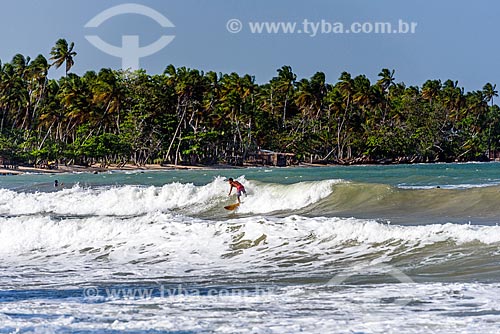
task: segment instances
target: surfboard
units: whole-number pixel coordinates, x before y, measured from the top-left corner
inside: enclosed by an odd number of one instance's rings
[[[227,210],[235,210],[238,206],[239,208],[240,203],[237,203],[233,204],[223,207]]]

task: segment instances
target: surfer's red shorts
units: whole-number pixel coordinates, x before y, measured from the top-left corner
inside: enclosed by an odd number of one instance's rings
[[[244,187],[240,187],[236,189],[237,191],[236,195],[239,196],[243,195],[242,194],[242,193],[246,195],[246,191]]]

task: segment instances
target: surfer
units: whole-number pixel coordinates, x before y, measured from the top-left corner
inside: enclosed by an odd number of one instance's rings
[[[236,193],[238,201],[238,203],[241,203],[240,198],[240,197],[242,193],[246,196],[246,192],[245,188],[240,182],[236,181],[233,180],[233,178],[229,178],[228,181],[231,187],[228,195],[229,196],[231,195],[233,188],[236,188]]]

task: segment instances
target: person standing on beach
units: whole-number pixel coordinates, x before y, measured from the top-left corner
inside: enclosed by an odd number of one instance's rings
[[[236,193],[238,201],[238,203],[241,203],[240,198],[240,197],[242,193],[246,196],[246,192],[245,188],[240,182],[236,181],[233,180],[233,178],[229,178],[228,181],[231,187],[228,195],[229,196],[231,195],[233,188],[236,188]]]

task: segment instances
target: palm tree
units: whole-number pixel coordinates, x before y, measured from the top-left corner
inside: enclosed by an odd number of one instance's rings
[[[337,118],[337,160],[339,161],[343,160],[344,150],[347,140],[348,132],[344,130],[347,122],[350,117],[349,113],[352,109],[351,103],[354,90],[353,84],[353,80],[351,74],[347,72],[342,72],[339,81],[336,85],[336,91],[337,89],[339,94],[334,95],[335,98],[341,98],[343,103],[343,110],[344,108],[343,116],[340,112]]]
[[[297,76],[293,72],[291,66],[283,66],[277,70],[278,74],[278,77],[273,78],[271,82],[279,94],[283,96],[283,106],[282,127],[285,128],[286,117],[288,109],[288,104],[290,99],[293,95],[294,91],[294,87],[296,80]]]
[[[232,133],[233,141],[231,147],[233,157],[239,157],[241,152],[245,154],[248,146],[243,147],[245,143],[244,142],[241,128],[245,123],[251,126],[251,115],[248,114],[249,105],[252,105],[255,86],[254,77],[247,75],[241,77],[236,73],[221,76],[221,92],[220,107],[222,112],[224,112],[228,119],[230,128],[229,129],[230,133]]]
[[[52,49],[50,53],[52,57],[49,59],[54,61],[52,65],[55,65],[57,69],[61,67],[64,63],[66,64],[65,69],[65,73],[66,77],[71,68],[74,64],[74,57],[78,54],[73,51],[74,45],[73,41],[68,47],[68,42],[64,39],[59,39],[55,45]]]
[[[25,57],[21,54],[16,54],[13,58],[11,62],[12,65],[16,75],[21,79],[25,79],[31,59],[30,57]]]
[[[485,96],[487,102],[491,101],[491,105],[492,107],[494,103],[493,101],[494,97],[498,97],[498,91],[494,90],[496,89],[496,84],[494,85],[490,84],[492,83],[488,83],[484,85],[483,89],[483,93]]]
[[[394,85],[395,80],[394,76],[395,70],[390,71],[389,69],[385,68],[377,75],[381,78],[377,81],[377,84],[381,86],[386,94],[390,87]]]
[[[4,123],[10,116],[11,120],[12,129],[16,128],[19,119],[23,116],[21,110],[27,105],[28,93],[25,82],[17,73],[16,67],[10,63],[6,63],[2,69],[2,78],[0,102],[3,111],[1,128],[3,131]]]
[[[48,81],[46,88],[47,92],[46,100],[42,106],[41,111],[38,117],[37,127],[40,133],[45,133],[45,134],[39,145],[39,149],[41,149],[48,137],[52,135],[52,129],[56,126],[56,132],[52,139],[56,140],[60,138],[59,132],[60,126],[59,124],[64,121],[64,110],[60,103],[61,101],[59,97],[60,87],[58,81],[53,79]]]
[[[29,65],[27,69],[28,75],[28,80],[29,102],[30,108],[32,108],[31,113],[30,120],[28,120],[29,128],[32,129],[36,118],[38,109],[41,104],[45,94],[46,85],[48,80],[47,77],[49,66],[46,58],[42,55],[38,55]]]
[[[312,76],[310,80],[304,79],[297,83],[296,99],[295,101],[298,109],[302,111],[303,117],[308,119],[319,118],[323,105],[323,100],[327,92],[327,87],[325,81],[325,75],[321,72],[317,72]]]
[[[99,73],[95,84],[93,88],[93,104],[102,107],[103,113],[102,117],[103,121],[109,117],[115,116],[116,126],[118,133],[120,133],[120,114],[122,102],[125,98],[125,92],[123,88],[123,84],[121,82],[121,74],[109,69],[102,69]]]
[[[169,65],[164,72],[167,85],[174,89],[177,100],[176,113],[178,118],[177,122],[177,126],[169,145],[165,155],[165,160],[169,160],[171,150],[176,139],[178,142],[174,162],[177,165],[183,130],[182,126],[186,127],[186,116],[189,109],[191,112],[191,120],[198,110],[199,106],[203,104],[203,97],[202,90],[204,82],[204,74],[196,70],[183,67],[176,69],[173,65]]]
[[[494,90],[496,89],[496,85],[497,84],[493,85],[490,83],[488,83],[484,85],[482,93],[483,93],[486,100],[487,101],[491,101],[491,110],[493,110],[494,102],[494,97],[498,97],[498,91]],[[489,123],[488,130],[488,157],[490,156],[491,146],[491,133],[492,123],[494,122],[487,122]]]
[[[390,71],[389,69],[385,68],[377,75],[381,78],[377,81],[377,85],[378,85],[382,88],[384,95],[385,99],[385,103],[384,112],[382,119],[382,123],[385,123],[385,119],[387,114],[388,109],[388,105],[389,99],[388,100],[389,90],[391,86],[393,86],[395,81],[394,76],[395,70]]]
[[[428,80],[423,84],[422,91],[422,98],[429,101],[429,103],[432,109],[433,103],[433,101],[439,97],[441,90],[442,85],[440,80]]]
[[[443,103],[446,109],[447,116],[450,120],[454,119],[455,124],[462,115],[461,113],[461,109],[464,103],[464,99],[463,88],[458,87],[458,81],[447,80],[443,85]]]

